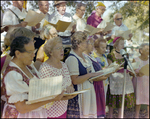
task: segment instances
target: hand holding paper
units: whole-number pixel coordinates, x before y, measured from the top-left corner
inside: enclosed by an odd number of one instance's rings
[[[129,35],[131,32],[131,30],[123,31],[116,30],[115,35],[117,37],[123,37],[125,39],[129,39]]]
[[[99,32],[101,32],[101,28],[96,28],[90,25],[86,25],[85,29],[83,30],[87,32],[88,32],[90,36],[91,36]]]
[[[61,32],[65,32],[64,31],[68,29],[66,28],[70,29],[68,28],[71,23],[74,24],[71,22],[65,22],[60,20],[55,24],[51,23],[46,20],[45,21],[43,25],[44,26],[48,24],[49,24],[55,27],[57,31]]]
[[[104,28],[102,32],[104,33],[110,31],[114,28],[115,25],[111,24],[113,23],[107,22],[107,26]]]

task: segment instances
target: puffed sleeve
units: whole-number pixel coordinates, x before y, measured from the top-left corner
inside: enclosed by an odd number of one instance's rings
[[[8,100],[9,103],[15,103],[19,101],[27,100],[28,99],[28,95],[27,93],[29,89],[28,85],[23,81],[23,78],[21,74],[15,71],[12,71],[8,72],[4,79],[4,81],[6,88],[6,92],[8,96],[10,96]]]
[[[67,58],[65,62],[67,65],[70,75],[70,76],[75,75],[79,75],[79,67],[78,60],[73,56],[71,56]]]

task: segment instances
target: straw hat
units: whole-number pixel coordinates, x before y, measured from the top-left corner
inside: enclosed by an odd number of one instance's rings
[[[54,7],[59,4],[62,3],[66,3],[68,1],[54,1]]]

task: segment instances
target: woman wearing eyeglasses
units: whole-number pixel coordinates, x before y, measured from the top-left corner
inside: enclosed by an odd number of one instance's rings
[[[68,105],[67,114],[67,118],[97,118],[97,112],[96,97],[93,83],[89,81],[89,78],[102,74],[100,73],[93,73],[95,72],[93,67],[92,62],[89,58],[83,55],[83,53],[87,48],[87,34],[81,31],[78,31],[74,33],[71,39],[72,41],[72,49],[68,57],[65,62],[67,65],[71,76],[72,82],[74,85],[75,91],[86,89],[90,88],[90,91],[88,91],[75,97],[75,98],[69,100]]]
[[[73,88],[71,80],[68,69],[66,64],[61,61],[63,58],[64,54],[64,50],[61,38],[59,37],[55,37],[49,40],[48,40],[44,46],[44,51],[49,58],[44,62],[41,65],[39,70],[40,76],[40,78],[42,78],[58,76],[62,75],[63,76],[62,89],[66,89],[67,94],[68,93],[70,93],[74,92],[74,88]],[[62,100],[53,102],[54,103],[50,103],[46,105],[45,105],[47,116],[47,118],[66,118],[67,110],[68,99],[70,99],[76,96],[77,95],[70,95],[72,96],[63,97]]]
[[[63,97],[63,93],[65,92],[62,92],[62,94],[57,96],[53,99],[47,100],[48,101],[43,101],[28,105],[26,102],[28,100],[29,86],[29,81],[33,79],[38,80],[39,80],[39,74],[38,72],[32,63],[35,53],[34,42],[29,38],[23,36],[17,37],[16,37],[12,42],[10,46],[10,56],[12,56],[13,57],[6,69],[4,73],[4,76],[2,80],[2,94],[4,94],[7,100],[4,107],[2,118],[46,118],[47,116],[45,108],[40,107],[48,103],[59,100]]]

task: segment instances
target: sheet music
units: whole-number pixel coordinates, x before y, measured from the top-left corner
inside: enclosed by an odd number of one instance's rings
[[[34,11],[30,10],[29,10],[24,21],[28,22],[28,26],[34,26],[40,22],[41,22],[42,19],[45,18],[45,14],[41,13],[38,13]]]
[[[64,31],[68,29],[66,28],[70,29],[68,28],[71,24],[72,25],[76,23],[68,22],[67,22],[59,20],[58,21],[56,24],[51,23],[46,20],[45,19],[43,26],[47,25],[48,24],[49,24],[55,27],[57,31],[58,30],[60,32],[64,32]]]
[[[50,77],[41,79],[34,79],[30,80],[29,85],[29,92],[28,101],[28,105],[31,102],[35,102],[33,101],[37,102],[42,100],[46,98],[46,99],[50,99],[51,96],[54,96],[60,94],[62,91],[62,76],[58,76],[54,77]]]
[[[67,30],[71,31],[73,26],[77,23],[75,22],[71,22],[71,23],[66,30]]]
[[[115,35],[115,36],[120,37],[120,36],[124,38],[125,39],[129,39],[129,35],[131,32],[131,30],[123,31],[116,30]]]
[[[77,94],[84,93],[90,90],[90,88],[82,90],[79,91],[76,91],[72,93],[64,93],[64,96],[74,95]]]
[[[124,62],[121,64],[120,65],[115,62],[113,63],[111,63],[110,66],[105,69],[98,71],[95,73],[103,72],[103,74],[93,77],[89,79],[91,81],[96,78],[107,75],[108,74],[115,72],[115,70],[119,68],[120,66],[124,64]]]
[[[101,31],[101,28],[96,28],[90,25],[86,25],[85,29],[83,30],[87,32],[88,32],[90,36],[91,36],[100,31]]]
[[[115,25],[112,24],[108,22],[106,27],[105,27],[103,31],[104,33],[108,31],[112,30]]]

